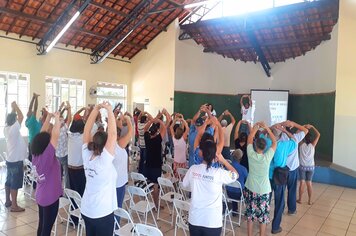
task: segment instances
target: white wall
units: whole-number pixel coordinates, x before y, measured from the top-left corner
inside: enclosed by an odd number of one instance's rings
[[[338,42],[337,65],[336,88],[335,115],[334,138],[334,152],[333,157],[335,163],[342,166],[356,171],[356,139],[356,108],[355,104],[356,98],[356,76],[355,63],[356,47],[355,43],[356,33],[356,2],[353,0],[340,0],[339,19],[339,37]]]
[[[168,28],[167,32],[163,32],[150,43],[147,50],[143,50],[133,58],[132,63],[132,102],[143,103],[145,99],[149,99],[149,104],[144,108],[153,115],[160,109],[165,108],[171,113],[173,110],[173,102],[169,99],[173,97],[174,91],[174,79],[175,55],[176,51],[175,50],[177,22],[175,20]]]
[[[331,40],[324,42],[314,50],[309,52],[305,56],[297,57],[295,60],[291,59],[283,63],[271,64],[272,70],[272,77],[268,79],[260,63],[255,64],[252,62],[245,63],[241,61],[235,61],[216,54],[209,53],[203,53],[203,47],[198,45],[192,40],[177,41],[176,52],[175,90],[180,91],[223,94],[231,94],[246,93],[253,89],[278,89],[289,90],[293,93],[312,93],[329,92],[335,90],[336,61],[337,39],[337,25],[333,30]]]

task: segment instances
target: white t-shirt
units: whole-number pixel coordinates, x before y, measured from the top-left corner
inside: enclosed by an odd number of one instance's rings
[[[191,204],[189,212],[189,224],[211,228],[217,228],[222,227],[222,185],[231,183],[237,180],[237,174],[220,168],[210,168],[207,170],[206,164],[192,165],[183,179],[183,187],[190,187],[192,194]]]
[[[228,126],[224,127],[223,126],[224,138],[224,147],[230,147],[230,138],[233,127],[233,125],[231,122]]]
[[[27,149],[26,143],[21,135],[20,130],[21,126],[17,120],[12,126],[6,126],[4,129],[4,135],[6,140],[7,150],[7,160],[5,161],[12,162],[16,162],[25,160]]]
[[[115,156],[113,163],[117,173],[116,189],[117,188],[124,186],[128,181],[128,156],[126,150],[122,148],[117,144],[116,143],[115,152]]]
[[[73,166],[77,166],[75,167],[82,166],[83,164],[82,154],[83,138],[83,134],[78,133],[74,133],[68,132],[68,165]]]
[[[292,152],[287,158],[287,165],[291,171],[292,171],[296,170],[299,166],[299,161],[298,150],[297,148],[292,151]],[[303,140],[305,136],[305,134],[302,130],[301,132],[293,134],[297,144]],[[289,138],[284,132],[281,137],[281,140],[289,140]]]
[[[245,120],[249,122],[250,124],[252,121],[252,110],[251,105],[247,110],[243,105],[241,108],[242,120]]]
[[[174,150],[174,161],[178,163],[186,163],[186,156],[187,144],[182,136],[180,139],[177,140],[173,135],[172,140],[173,138]]]
[[[315,166],[314,159],[315,152],[315,148],[312,144],[308,144],[304,143],[300,145],[299,150],[300,165],[306,167],[308,167]]]
[[[93,156],[93,152],[88,150],[87,145],[88,144],[84,144],[82,148],[82,152],[86,181],[85,191],[84,192],[81,203],[81,213],[86,216],[94,219],[103,217],[108,215],[118,208],[117,202],[116,191],[116,185],[117,173],[115,168],[113,164],[114,157],[104,148],[100,156],[95,157],[94,159],[90,160]]]
[[[139,121],[138,125],[139,141],[139,145],[141,148],[145,148],[144,132],[144,128],[146,124],[144,123],[140,123]]]
[[[60,129],[60,133],[57,146],[56,149],[56,153],[55,151],[56,157],[64,157],[68,155],[68,129],[67,124],[63,124],[63,125]]]

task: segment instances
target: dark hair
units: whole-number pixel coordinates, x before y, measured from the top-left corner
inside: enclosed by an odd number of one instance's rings
[[[266,140],[262,138],[258,137],[256,140],[256,148],[263,151],[266,147],[267,143],[266,145]]]
[[[179,140],[181,137],[182,139],[182,137],[184,133],[184,129],[183,128],[179,126],[179,127],[176,128],[174,135],[175,139]]]
[[[216,151],[217,149],[216,144],[213,140],[209,139],[208,139],[203,142],[201,142],[201,144],[199,147],[202,151],[204,161],[207,163],[207,168],[208,170],[211,166],[214,159],[216,155]]]
[[[140,119],[140,123],[145,123],[147,120],[147,116],[146,115],[142,115]]]
[[[97,156],[101,154],[105,146],[107,139],[107,133],[102,131],[99,131],[95,133],[93,137],[93,141],[89,143],[88,144],[88,149],[91,151],[93,151],[94,155]]]
[[[71,133],[78,133],[82,134],[84,132],[84,128],[85,124],[83,120],[81,119],[79,120],[74,120],[71,125],[69,130],[70,130]]]
[[[159,129],[160,125],[160,123],[153,123],[149,129],[150,136],[151,135],[152,135],[156,134]]]
[[[47,147],[50,141],[50,134],[47,132],[40,132],[34,137],[31,143],[31,154],[34,156],[38,156],[42,154]]]
[[[305,136],[305,138],[304,139],[306,144],[308,144],[312,143],[312,135],[308,132]]]
[[[17,117],[16,113],[12,112],[13,113],[8,114],[6,118],[6,122],[7,126],[12,126],[16,121],[16,117]]]
[[[239,137],[239,141],[242,142],[247,142],[247,138],[248,136],[246,132],[241,132],[243,133],[240,133]]]
[[[202,144],[208,140],[209,140],[213,142],[214,142],[214,137],[210,134],[205,132],[202,136],[200,141],[199,146],[204,145]]]
[[[214,109],[213,105],[211,103],[207,103],[207,106],[211,106],[210,112],[211,110],[211,113]]]

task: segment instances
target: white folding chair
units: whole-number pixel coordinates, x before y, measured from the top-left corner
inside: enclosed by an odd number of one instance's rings
[[[158,183],[160,188],[159,193],[159,199],[157,215],[157,219],[159,219],[172,225],[173,225],[174,210],[170,208],[169,203],[173,203],[174,198],[175,199],[182,199],[183,195],[179,193],[177,193],[171,180],[167,178],[159,177],[158,179]],[[160,209],[162,199],[165,202],[171,216],[171,220],[169,221],[166,220],[159,217],[160,215]]]
[[[174,199],[173,203],[176,214],[175,229],[174,235],[176,236],[177,232],[177,229],[180,228],[183,230],[185,236],[187,235],[186,231],[189,232],[188,217],[190,205],[190,203],[188,202],[177,199]]]
[[[61,223],[63,223],[63,221],[67,221],[68,217],[68,213],[69,215],[67,208],[68,207],[70,206],[70,200],[68,198],[64,197],[60,197],[59,200],[59,207],[57,217],[55,221],[54,228],[52,232],[55,234],[53,235],[57,235],[57,226],[58,218],[59,218]],[[62,209],[64,211],[67,216],[65,216],[65,218],[61,216],[60,211]],[[70,217],[69,219],[70,223],[74,225],[74,223]]]
[[[135,172],[131,172],[130,175],[131,178],[134,184],[134,186],[142,188],[147,194],[148,192],[149,198],[153,203],[153,198],[151,192],[152,194],[153,190],[154,183],[149,183],[148,185],[147,179],[143,174]]]
[[[130,163],[131,171],[138,171],[138,164],[140,157],[140,148],[136,146],[131,145],[129,149]]]
[[[190,201],[190,197],[189,197],[191,193],[191,192],[190,188],[186,188],[184,187],[182,182],[179,182],[178,185],[178,192],[183,195],[183,199],[186,201]]]
[[[155,218],[152,210],[155,208],[155,204],[151,200],[150,202],[148,197],[149,193],[148,193],[141,188],[133,186],[128,186],[128,192],[130,196],[130,210],[135,211],[137,215],[140,222],[141,224],[142,222],[140,215],[140,214],[144,216],[145,220],[144,221],[145,224],[147,224],[147,218],[149,213],[151,213],[152,219],[153,217],[154,225],[157,227],[156,219]],[[140,199],[137,203],[133,200],[135,196],[139,197]]]
[[[172,167],[174,162],[174,160],[171,154],[166,154],[165,160],[165,164],[166,164]]]
[[[174,176],[173,170],[171,166],[172,165],[167,164],[163,164],[162,167],[162,171],[166,173],[164,175],[162,172],[162,177],[164,177],[169,179],[173,182],[171,183],[176,183],[177,181],[177,180]]]
[[[188,170],[187,168],[177,168],[178,178],[179,176],[179,181],[182,182],[184,177],[186,174]]]
[[[135,235],[140,236],[163,236],[163,233],[156,227],[151,226],[143,224],[135,224]]]
[[[33,196],[33,186],[37,179],[36,180],[37,174],[36,169],[28,159],[24,159],[24,171],[23,184],[23,188],[24,194],[28,196],[33,200],[35,200],[35,198]],[[26,185],[28,189],[26,189]]]
[[[226,194],[222,194],[223,205],[224,203],[225,205],[225,209],[223,213],[223,234],[221,235],[226,235],[226,230],[227,230],[226,226],[227,220],[229,220],[231,229],[228,229],[228,231],[232,231],[233,236],[235,236],[235,234],[233,224],[231,218],[232,212],[233,211],[228,208],[227,201],[225,195]]]
[[[113,236],[117,235],[122,236],[131,235],[133,231],[134,225],[131,215],[125,210],[123,208],[119,208],[113,212],[116,217],[113,219],[115,219],[114,232]],[[120,227],[120,222],[117,221],[117,217],[119,217],[121,221],[123,219],[127,220],[127,222],[125,225],[121,226]]]
[[[70,217],[73,216],[78,218],[78,221],[77,236],[82,234],[85,227],[84,221],[81,215],[81,209],[80,211],[81,201],[81,197],[79,193],[73,190],[65,188],[64,191],[65,194],[68,198],[70,200],[70,204],[68,214],[66,229],[66,235],[68,235],[68,231],[70,220],[71,222]]]
[[[0,181],[2,184],[3,175],[4,173],[6,177],[7,166],[6,165],[6,152],[3,152],[3,154],[0,154],[0,172],[1,170],[0,177]]]
[[[232,183],[224,186],[225,190],[226,201],[229,203],[236,203],[238,207],[238,211],[233,211],[231,208],[232,213],[238,215],[238,220],[237,222],[233,221],[233,223],[237,224],[239,227],[241,223],[242,212],[242,208],[243,204],[245,204],[243,193],[243,191],[241,185],[239,181],[236,181]],[[241,193],[241,195],[240,200],[235,199],[231,198],[227,195],[227,187],[231,187],[233,188],[240,189]]]

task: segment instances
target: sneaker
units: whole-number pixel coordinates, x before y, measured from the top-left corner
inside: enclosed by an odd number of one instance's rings
[[[297,214],[297,211],[291,212],[292,211],[288,211],[288,215],[292,216]]]
[[[273,234],[277,234],[281,232],[282,232],[282,228],[280,226],[279,229],[275,230],[272,230],[271,233]]]

